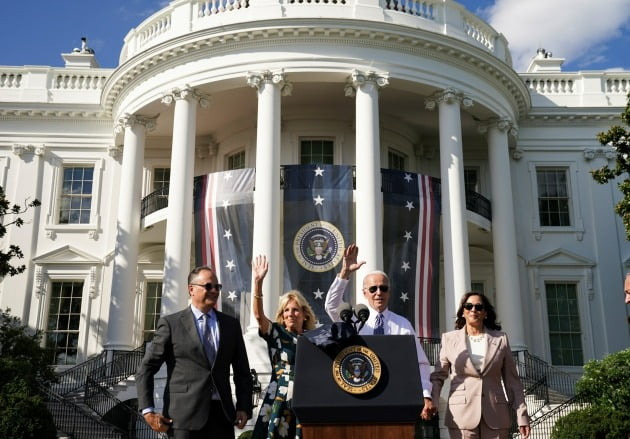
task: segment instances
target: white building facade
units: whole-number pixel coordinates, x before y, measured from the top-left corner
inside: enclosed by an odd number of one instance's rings
[[[280,1],[276,0],[175,0],[127,34],[117,69],[98,69],[93,53],[66,54],[66,67],[0,67],[0,184],[12,202],[38,198],[42,207],[27,212],[23,228],[10,228],[2,245],[19,244],[25,255],[26,273],[0,282],[0,304],[32,326],[55,335],[59,368],[78,364],[106,349],[132,349],[141,345],[154,326],[156,316],[177,311],[187,305],[186,278],[193,262],[192,198],[194,176],[243,167],[256,167],[254,254],[267,254],[273,269],[265,284],[265,310],[275,311],[282,284],[280,167],[320,158],[308,155],[305,144],[321,144],[330,163],[356,166],[355,236],[371,238],[358,240],[367,269],[380,268],[383,207],[380,192],[379,168],[394,168],[440,177],[442,189],[440,329],[451,330],[459,297],[472,287],[491,296],[514,350],[525,350],[569,372],[580,374],[582,363],[630,346],[627,306],[623,306],[622,280],[630,262],[630,246],[613,208],[621,196],[614,185],[596,185],[588,171],[614,161],[614,151],[598,144],[596,134],[619,122],[630,88],[630,72],[562,72],[562,60],[538,53],[526,74],[513,70],[506,38],[457,3],[449,0]],[[244,319],[252,366],[265,371],[268,359],[248,319]],[[473,194],[491,206],[491,215],[474,202]],[[142,213],[143,200],[157,202],[158,207]]]

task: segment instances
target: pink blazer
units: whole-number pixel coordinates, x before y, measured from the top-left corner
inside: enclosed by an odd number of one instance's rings
[[[510,409],[516,409],[518,426],[530,425],[524,398],[523,388],[518,376],[506,334],[502,332],[486,329],[486,339],[488,344],[483,365],[480,372],[474,367],[467,350],[465,328],[442,334],[440,360],[431,376],[433,401],[439,401],[440,393],[446,378],[451,378],[445,421],[446,427],[460,429],[475,429],[479,424],[482,417],[488,426],[493,429],[509,428],[511,424]],[[501,384],[502,379],[505,386],[505,393]]]

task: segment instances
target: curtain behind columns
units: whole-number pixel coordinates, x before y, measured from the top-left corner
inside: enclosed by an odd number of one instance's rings
[[[392,292],[389,302],[389,309],[404,316],[413,324],[419,337],[437,337],[439,333],[439,228],[441,208],[439,180],[432,177],[395,170],[382,169],[382,183],[384,210],[383,229],[383,247],[384,271],[389,275]]]
[[[246,324],[248,306],[251,287],[251,263],[253,239],[253,222],[254,218],[253,195],[255,176],[254,168],[213,173],[195,178],[194,191],[195,262],[196,266],[207,265],[215,269],[219,282],[223,284],[219,306],[220,310],[239,319]]]
[[[337,272],[336,267],[341,262],[346,244],[352,242],[353,206],[353,187],[352,170],[351,166],[321,165],[288,165],[284,167],[284,257],[285,261],[284,290],[299,289],[313,309],[319,322],[327,323],[331,322],[324,309],[325,295]],[[347,288],[348,294],[352,295],[353,288]],[[351,297],[347,297],[346,302],[352,302]]]

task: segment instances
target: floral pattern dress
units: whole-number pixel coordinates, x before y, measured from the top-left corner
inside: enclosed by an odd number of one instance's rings
[[[302,438],[301,427],[291,408],[294,378],[294,370],[297,341],[297,335],[289,332],[280,324],[274,322],[270,325],[268,334],[258,333],[267,343],[272,368],[271,379],[263,400],[253,434],[254,439],[270,438]]]

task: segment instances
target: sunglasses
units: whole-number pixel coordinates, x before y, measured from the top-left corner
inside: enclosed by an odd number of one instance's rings
[[[366,288],[370,293],[374,294],[377,290],[379,290],[384,293],[388,292],[389,288],[389,286],[387,285],[377,285],[379,286],[374,285]]]
[[[484,305],[480,303],[475,304],[469,303],[465,303],[467,304],[464,304],[463,308],[469,311],[470,311],[474,308],[477,311],[483,311],[484,309]]]
[[[209,291],[213,289],[213,288],[217,290],[221,290],[222,286],[222,284],[218,283],[215,284],[211,283],[201,284],[191,283],[190,285],[200,286],[201,287],[205,288],[206,291]]]

